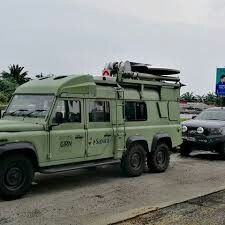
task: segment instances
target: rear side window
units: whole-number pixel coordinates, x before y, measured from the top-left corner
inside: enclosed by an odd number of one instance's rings
[[[145,102],[126,102],[125,105],[125,117],[126,121],[146,121],[147,119],[147,110]]]
[[[110,103],[107,101],[94,101],[89,103],[89,122],[110,122]]]

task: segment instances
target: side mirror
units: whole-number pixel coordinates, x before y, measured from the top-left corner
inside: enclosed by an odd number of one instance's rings
[[[63,122],[63,116],[62,112],[56,112],[55,117],[53,119],[53,123],[60,124]]]
[[[195,119],[196,117],[196,115],[192,116],[192,119]]]

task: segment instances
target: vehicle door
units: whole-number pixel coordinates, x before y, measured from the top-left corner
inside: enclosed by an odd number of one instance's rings
[[[50,153],[52,160],[61,160],[83,158],[85,155],[85,134],[83,112],[83,100],[79,99],[59,99],[56,103],[56,105],[53,111],[52,118],[52,128],[50,132]]]
[[[98,156],[98,158],[106,158],[113,157],[114,138],[113,131],[111,115],[111,101],[109,100],[93,99],[95,100],[89,99],[87,101],[86,99],[87,119],[87,123],[88,149],[87,153],[88,157]]]

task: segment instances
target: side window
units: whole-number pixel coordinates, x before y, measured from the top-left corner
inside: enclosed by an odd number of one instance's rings
[[[94,101],[89,103],[89,122],[110,122],[110,103],[107,101]]]
[[[63,123],[74,122],[80,123],[81,121],[81,105],[80,101],[76,100],[59,100],[57,103],[55,110],[53,121],[53,123],[57,116],[57,120],[61,120],[57,122],[59,122]]]
[[[126,102],[125,105],[125,117],[126,121],[146,121],[147,119],[147,111],[146,104],[143,102]]]

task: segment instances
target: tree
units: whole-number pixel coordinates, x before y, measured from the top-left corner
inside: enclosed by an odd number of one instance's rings
[[[23,71],[24,69],[24,67],[20,66],[17,64],[18,65],[13,64],[13,65],[8,66],[9,72],[3,71],[1,74],[2,79],[6,80],[10,80],[18,84],[19,85],[21,85],[31,80],[31,78],[27,77],[28,73],[27,71]]]
[[[9,80],[2,80],[4,79],[0,80],[0,102],[5,103],[10,99],[13,93],[18,85],[14,82]]]
[[[181,100],[188,102],[195,102],[196,101],[196,97],[194,96],[193,92],[187,92],[182,95],[181,96]]]
[[[204,103],[212,105],[215,105],[217,102],[217,96],[213,93],[210,92],[208,93],[204,96]]]
[[[196,95],[195,98],[197,102],[202,103],[204,102],[205,96],[206,95]]]

